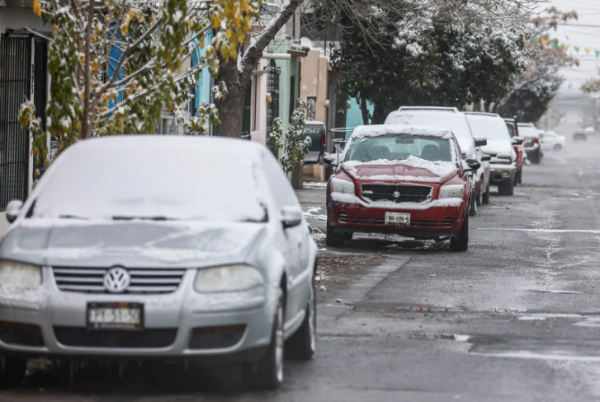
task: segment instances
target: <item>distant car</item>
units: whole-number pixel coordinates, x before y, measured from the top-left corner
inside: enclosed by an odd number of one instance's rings
[[[541,149],[539,136],[538,131],[535,126],[531,123],[518,123],[518,127],[519,133],[524,139],[524,146],[527,157],[530,162],[534,164],[540,164],[543,156],[543,153]]]
[[[504,120],[499,115],[488,113],[467,112],[466,115],[474,135],[478,137],[487,139],[487,144],[482,147],[482,151],[491,157],[490,166],[491,170],[490,179],[491,184],[498,186],[500,194],[505,195],[513,195],[514,187],[517,182],[517,155],[513,148],[512,142]]]
[[[303,138],[307,136],[311,138],[311,145],[308,152],[305,156],[304,161],[305,164],[311,164],[322,163],[322,158],[326,148],[326,128],[324,123],[317,121],[306,121]]]
[[[547,131],[540,135],[541,145],[542,150],[551,151],[559,151],[563,149],[566,143],[566,139],[565,136],[559,135],[552,131]]]
[[[24,378],[26,357],[39,357],[77,363],[97,359],[108,361],[142,361],[146,359],[187,362],[194,364],[240,364],[249,383],[260,388],[277,388],[283,379],[283,349],[302,359],[309,359],[315,351],[315,308],[314,277],[317,250],[295,194],[278,163],[267,148],[251,142],[219,138],[163,136],[119,136],[81,141],[69,148],[48,169],[24,205],[20,200],[9,203],[6,214],[12,226],[0,244],[0,327],[1,385]],[[206,174],[219,165],[223,167],[218,174]]]
[[[596,132],[594,127],[593,126],[589,126],[585,128],[584,131],[587,135],[594,135]]]
[[[331,177],[327,187],[327,244],[332,247],[342,247],[345,240],[351,239],[354,233],[391,233],[418,239],[450,239],[450,249],[456,251],[467,251],[469,238],[469,200],[472,182],[468,176],[468,171],[479,169],[480,163],[474,159],[462,160],[457,140],[451,130],[416,126],[384,125],[371,125],[356,128],[339,159],[328,161],[338,165],[335,175]]]
[[[576,131],[573,135],[573,140],[587,140],[588,135],[587,132],[583,131]]]
[[[385,124],[419,125],[451,130],[456,137],[461,150],[461,157],[464,159],[476,159],[480,164],[480,168],[469,173],[473,182],[471,187],[473,192],[471,196],[471,204],[469,212],[472,216],[476,215],[478,206],[482,205],[484,199],[489,199],[489,184],[490,170],[488,158],[486,158],[480,148],[487,142],[484,138],[475,138],[464,114],[453,107],[437,107],[403,106],[397,111],[391,112],[386,119]]]
[[[517,121],[515,118],[503,118],[505,122],[512,142],[513,148],[517,155],[516,165],[517,169],[516,182],[519,184],[522,184],[523,168],[525,157],[524,138],[520,136]]]

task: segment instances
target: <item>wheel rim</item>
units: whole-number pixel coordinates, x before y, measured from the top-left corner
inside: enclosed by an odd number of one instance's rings
[[[283,380],[283,364],[284,342],[283,319],[283,307],[281,301],[277,311],[277,325],[275,333],[275,359],[277,380],[281,383]]]
[[[309,320],[309,327],[310,345],[311,351],[315,352],[316,346],[316,321],[314,293],[314,288],[315,287],[311,286],[310,296],[308,308]]]

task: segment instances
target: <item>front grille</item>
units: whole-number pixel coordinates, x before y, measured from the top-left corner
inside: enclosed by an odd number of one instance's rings
[[[168,347],[174,343],[177,333],[177,328],[155,329],[146,329],[142,331],[108,331],[90,330],[80,327],[69,327],[55,326],[54,329],[55,336],[58,342],[65,346],[78,347],[133,348],[157,348]]]
[[[131,277],[130,285],[124,293],[132,293],[134,294],[145,293],[157,294],[174,292],[178,288],[186,269],[170,269],[132,268],[127,270]],[[92,293],[108,293],[104,286],[104,276],[110,268],[86,268],[54,267],[53,271],[57,287],[62,291]]]
[[[443,219],[444,226],[447,227],[451,227],[454,223],[454,219],[451,217],[447,217]]]
[[[0,322],[0,341],[7,344],[38,347],[43,347],[44,343],[40,326],[35,325],[9,322]]]
[[[338,216],[338,221],[341,223],[346,223],[348,218],[348,215],[344,213],[340,213]]]
[[[412,202],[419,203],[431,199],[432,187],[428,186],[417,186],[395,185],[374,185],[366,184],[362,186],[362,197],[371,201],[378,201],[385,200],[398,203],[405,202]]]

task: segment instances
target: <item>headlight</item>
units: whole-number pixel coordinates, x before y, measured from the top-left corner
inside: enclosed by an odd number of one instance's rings
[[[27,289],[37,289],[42,283],[41,267],[24,263],[9,261],[0,261],[0,284],[10,285],[16,288]]]
[[[349,194],[355,195],[355,187],[353,182],[348,180],[344,180],[338,179],[334,177],[334,178],[331,179],[331,191],[333,192]]]
[[[462,200],[464,193],[464,185],[444,185],[440,188],[439,199],[448,198],[461,198]]]
[[[204,293],[229,292],[247,290],[261,285],[265,282],[262,276],[255,268],[245,265],[232,265],[213,268],[201,269],[198,270],[195,278],[194,287],[196,291]]]

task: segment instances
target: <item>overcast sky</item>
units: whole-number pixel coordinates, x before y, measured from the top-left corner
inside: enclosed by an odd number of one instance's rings
[[[541,8],[546,8],[553,4],[558,9],[562,11],[569,11],[573,10],[577,11],[579,18],[568,22],[569,26],[559,26],[558,30],[552,34],[563,43],[571,45],[568,52],[579,59],[581,65],[564,71],[563,75],[567,80],[563,85],[560,93],[571,96],[583,94],[579,91],[580,86],[586,79],[596,77],[600,78],[597,69],[600,65],[600,58],[596,59],[594,50],[600,50],[600,0],[551,0]],[[577,46],[581,48],[579,53],[575,53],[572,46]],[[586,55],[584,48],[591,49],[590,53]]]

